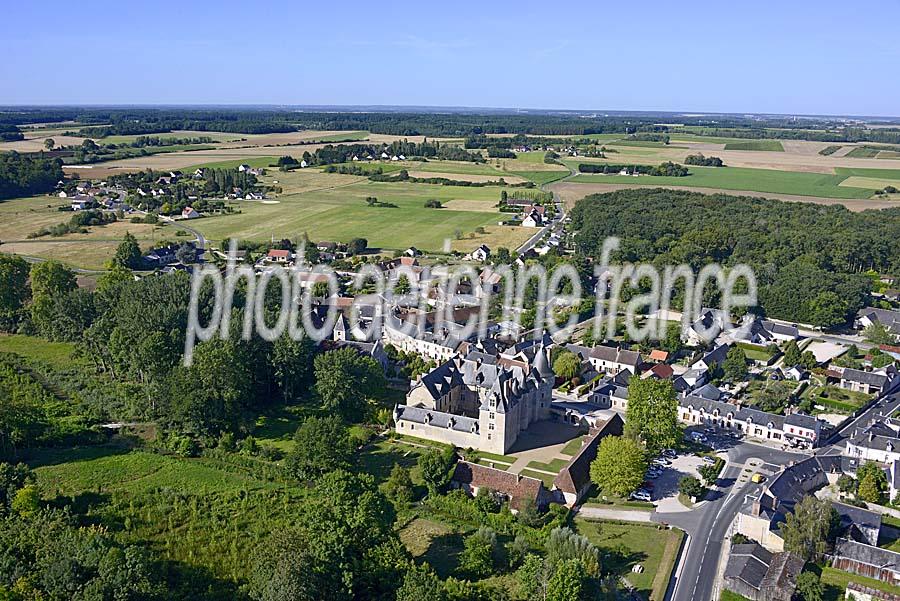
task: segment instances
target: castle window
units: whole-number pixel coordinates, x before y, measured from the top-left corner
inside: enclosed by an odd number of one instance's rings
[[[493,430],[494,429],[494,425],[495,424],[491,423],[489,425],[489,430]]]
[[[489,415],[489,419],[494,420],[495,418],[495,413],[491,412]]]

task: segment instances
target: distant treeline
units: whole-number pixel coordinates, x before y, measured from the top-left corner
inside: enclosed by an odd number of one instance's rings
[[[180,130],[216,131],[253,134],[318,129],[325,130],[358,131],[404,136],[466,137],[487,134],[521,134],[537,136],[582,136],[592,134],[667,134],[682,132],[698,135],[740,138],[769,138],[840,142],[900,143],[900,124],[886,129],[867,129],[836,118],[795,119],[787,117],[751,118],[730,115],[678,116],[662,113],[642,113],[611,115],[533,114],[490,112],[476,113],[378,112],[310,112],[293,110],[251,109],[138,108],[120,109],[86,108],[74,107],[61,109],[29,108],[0,109],[0,124],[13,125],[74,121],[82,125],[82,134],[94,137],[118,134],[142,135]],[[679,127],[660,125],[661,120],[677,119]]]
[[[371,181],[382,182],[402,182],[432,184],[452,186],[471,187],[506,186],[531,188],[536,185],[530,181],[515,184],[511,184],[505,181],[502,177],[497,180],[483,181],[455,180],[439,176],[423,178],[410,176],[405,169],[393,174],[374,173],[368,176]]]
[[[640,165],[604,164],[590,163],[592,164],[579,164],[578,169],[580,173],[619,174],[624,170],[628,176],[636,173],[640,175],[676,177],[683,177],[689,175],[689,170],[685,167],[679,164],[671,162],[665,162],[658,166]]]
[[[0,200],[50,192],[64,176],[61,160],[45,158],[38,156],[22,155],[16,152],[0,153]]]

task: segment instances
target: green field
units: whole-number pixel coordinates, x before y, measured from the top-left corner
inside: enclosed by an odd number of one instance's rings
[[[872,148],[865,146],[858,146],[846,154],[847,157],[852,158],[873,158],[877,157],[880,151],[878,149]]]
[[[645,186],[664,185],[683,186],[784,194],[851,199],[866,199],[872,196],[876,190],[839,186],[848,175],[834,175],[733,167],[690,167],[690,175],[685,177],[639,177],[611,175],[585,174],[576,177],[571,181],[578,182],[631,184],[638,183]],[[893,171],[891,170],[863,170],[867,171]]]
[[[509,173],[519,176],[534,182],[540,186],[549,183],[556,181],[569,176],[569,171],[533,171],[527,172],[518,171]]]
[[[856,168],[836,167],[835,172],[839,175],[847,177],[855,176],[879,179],[900,180],[900,169],[882,169]]]
[[[314,139],[315,142],[324,142],[328,143],[345,142],[354,142],[367,140],[370,132],[364,131],[350,131],[342,133],[329,135]]]
[[[784,152],[783,144],[777,140],[746,140],[744,141],[732,141],[725,144],[725,150],[755,151]]]
[[[74,344],[63,342],[50,342],[37,337],[15,334],[0,334],[0,352],[15,353],[28,359],[45,362],[56,367],[71,367],[73,363],[73,353],[75,349]]]
[[[498,187],[469,187],[426,184],[373,182],[347,176],[327,176],[316,173],[317,177],[334,177],[335,185],[278,196],[275,204],[239,201],[232,204],[240,213],[197,220],[191,224],[211,240],[220,240],[231,236],[254,240],[295,237],[305,232],[314,240],[326,239],[345,242],[355,237],[365,237],[372,248],[403,249],[411,246],[434,251],[442,251],[445,239],[455,239],[457,231],[467,234],[481,226],[494,225],[505,216],[493,207],[500,200]],[[423,204],[429,199],[464,201],[475,210],[428,209]],[[364,200],[373,195],[381,202],[396,204],[396,208],[369,207]],[[280,182],[290,176],[278,173]],[[299,178],[307,175],[295,173]]]
[[[609,143],[608,146],[614,147],[618,146],[629,147],[667,148],[687,148],[682,146],[675,146],[661,142],[646,140],[638,140],[622,139]]]

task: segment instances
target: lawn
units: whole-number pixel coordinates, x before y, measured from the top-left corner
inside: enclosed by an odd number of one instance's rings
[[[529,469],[525,469],[521,470],[520,475],[536,479],[541,480],[548,489],[552,489],[554,480],[556,476],[554,475],[547,474]]]
[[[557,474],[568,464],[568,460],[558,459],[559,458],[553,460],[549,463],[545,463],[537,461],[532,461],[528,463],[526,467],[530,469],[549,471]]]
[[[90,226],[87,233],[78,233],[57,237],[50,236],[28,239],[28,234],[69,221],[72,216],[71,212],[58,210],[67,204],[64,199],[51,196],[35,196],[0,201],[0,252],[12,253],[58,260],[80,268],[103,270],[127,231],[133,234],[138,240],[142,247],[146,249],[162,240],[175,239],[175,229],[160,225],[134,224],[126,220],[100,226]]]
[[[16,334],[0,334],[0,352],[7,352],[17,354],[28,359],[46,362],[54,367],[65,368],[71,368],[73,363],[72,354],[75,348],[74,344],[63,342],[50,342],[40,338]]]
[[[575,456],[581,448],[584,440],[587,436],[586,435],[571,440],[567,443],[565,447],[561,450],[561,454]]]
[[[834,175],[733,167],[690,167],[690,175],[683,177],[662,177],[646,176],[640,177],[593,174],[582,174],[570,181],[589,183],[633,184],[638,183],[650,187],[657,185],[681,186],[811,196],[853,199],[867,199],[877,190],[839,186],[841,182],[852,174],[842,174]],[[876,171],[893,171],[891,170],[872,170]]]
[[[725,144],[724,150],[753,151],[784,152],[783,144],[777,140],[746,140],[744,141],[732,141]]]
[[[333,143],[342,142],[355,142],[367,140],[369,135],[369,131],[347,131],[349,132],[328,135],[316,138],[311,141],[316,142]]]
[[[746,597],[725,589],[723,589],[719,599],[721,601],[749,601]]]
[[[650,525],[604,521],[591,521],[576,517],[575,522],[576,530],[601,549],[601,565],[626,578],[637,590],[643,596],[653,601],[661,601],[664,597],[683,535],[680,531],[663,529],[656,525]],[[645,570],[640,574],[631,572],[632,566],[641,564]]]
[[[764,347],[746,343],[738,343],[738,345],[744,352],[747,358],[756,361],[764,363],[768,363],[772,356]]]
[[[843,599],[843,594],[847,586],[851,582],[855,582],[871,588],[896,595],[900,594],[900,587],[891,585],[877,580],[838,570],[830,567],[826,567],[822,569],[821,578],[822,583],[825,584],[827,589],[825,599],[827,600],[836,599]]]
[[[344,242],[356,237],[365,237],[370,247],[401,250],[413,246],[430,251],[442,251],[446,242],[468,237],[478,228],[497,224],[505,215],[491,209],[499,200],[498,187],[469,187],[397,182],[374,182],[357,179],[328,188],[314,188],[304,192],[277,196],[274,203],[266,203],[237,201],[231,205],[240,212],[193,221],[192,225],[210,239],[219,240],[232,236],[257,241],[274,238],[294,238],[306,232],[312,240],[333,240]],[[478,201],[483,205],[479,211],[424,208],[424,204],[428,199]],[[491,236],[460,241],[463,250],[470,250],[483,242],[493,247]],[[380,202],[397,205],[393,208],[367,206],[365,199],[370,196],[377,197]],[[530,235],[525,230],[516,237],[521,244]],[[321,173],[313,172],[314,176],[323,177]],[[513,246],[507,239],[506,246]]]
[[[814,403],[824,406],[829,409],[835,409],[847,413],[851,413],[868,402],[872,397],[863,393],[846,390],[836,386],[824,386],[811,382],[801,395],[802,399],[812,399]]]

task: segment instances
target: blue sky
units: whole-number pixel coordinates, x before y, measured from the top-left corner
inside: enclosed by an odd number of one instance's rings
[[[355,2],[245,2],[198,0],[143,2],[8,0],[2,10],[4,25],[0,41],[0,104],[360,104],[875,115],[900,116],[900,49],[895,32],[900,19],[900,1],[675,2],[547,2]]]

